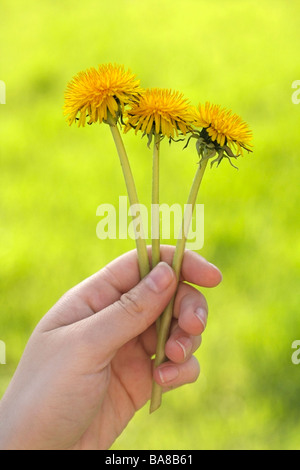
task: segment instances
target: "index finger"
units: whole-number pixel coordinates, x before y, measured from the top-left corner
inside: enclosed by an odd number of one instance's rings
[[[69,324],[91,315],[97,312],[120,299],[121,295],[131,290],[140,280],[139,266],[136,249],[122,255],[111,262],[99,271],[82,282],[70,290],[67,296],[64,296],[60,302],[63,303],[63,314],[60,310],[59,324]],[[187,250],[184,255],[181,272],[181,281],[186,281],[192,284],[204,287],[213,287],[219,284],[222,280],[222,276],[218,268],[211,264],[204,258],[195,252]],[[172,266],[175,247],[170,245],[161,245],[161,260]],[[151,246],[148,250],[149,259],[151,260]]]
[[[83,284],[87,283],[96,288],[102,290],[103,286],[109,289],[111,296],[111,287],[120,295],[128,291],[138,284],[140,278],[137,254],[136,250],[132,250],[114,260],[97,273],[86,280]],[[195,252],[186,250],[184,254],[181,271],[181,280],[203,287],[212,287],[216,286],[221,282],[222,278],[220,270],[215,266],[210,263],[204,258]],[[170,265],[172,265],[173,258],[175,250],[175,246],[165,245],[161,245],[161,261],[164,261]],[[151,262],[151,246],[148,249],[149,258]]]

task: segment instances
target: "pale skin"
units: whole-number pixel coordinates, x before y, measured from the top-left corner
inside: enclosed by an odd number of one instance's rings
[[[166,345],[167,361],[154,371],[151,358],[155,352],[156,342],[155,321],[176,291],[176,277],[170,266],[175,249],[170,246],[161,246],[161,263],[145,278],[140,282],[136,251],[126,253],[89,278],[67,292],[41,320],[30,338],[14,376],[0,404],[0,449],[108,449],[125,428],[134,415],[150,398],[153,377],[166,391],[195,381],[199,374],[199,363],[193,355],[200,345],[201,337],[206,325],[208,310],[204,295],[186,282],[205,287],[213,287],[219,284],[222,278],[219,270],[193,251],[186,251],[183,260],[181,281],[177,292],[171,335]]]

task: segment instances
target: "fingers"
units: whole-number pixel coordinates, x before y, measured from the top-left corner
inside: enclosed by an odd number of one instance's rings
[[[132,289],[120,297],[120,299],[99,312],[85,319],[80,322],[81,334],[86,336],[87,341],[90,347],[94,347],[106,357],[116,351],[126,343],[139,335],[147,329],[157,318],[164,309],[172,297],[176,289],[176,279],[175,274],[168,264],[162,262],[157,266],[138,284]]]
[[[165,351],[167,357],[172,361],[176,363],[181,363],[188,360],[201,344],[202,339],[201,335],[204,331],[206,327],[208,314],[208,309],[205,297],[196,289],[189,285],[181,283],[178,290],[174,311],[174,316],[179,319],[173,326],[170,336],[166,344]]]
[[[203,294],[195,288],[190,285],[183,283],[179,283],[174,306],[174,317],[178,319],[181,326],[192,334],[201,334],[207,323],[208,307],[207,302]]]
[[[222,276],[218,268],[210,263],[198,254],[192,251],[186,250],[184,256],[182,266],[182,280],[204,287],[213,287],[219,284],[222,280]],[[139,274],[136,250],[133,250],[115,260],[107,266],[109,273],[108,272],[111,281],[115,281],[115,287],[120,291],[126,291],[139,281]],[[175,246],[165,245],[161,245],[161,260],[172,266],[172,263],[175,250]],[[125,279],[120,279],[120,270],[130,267],[130,275]],[[151,261],[151,248],[149,248],[148,253]]]
[[[76,293],[83,298],[95,313],[118,299],[122,293],[126,292],[133,288],[140,280],[139,270],[136,249],[123,255],[110,263],[104,268],[80,284],[76,289]],[[222,280],[222,276],[218,268],[211,264],[198,254],[187,250],[184,255],[181,272],[183,280],[193,284],[205,287],[213,287],[219,284]],[[172,264],[175,248],[174,246],[163,245],[161,248],[161,260],[170,265]],[[149,247],[149,256],[151,259],[151,250]]]
[[[44,326],[45,329],[52,329],[77,322],[89,317],[119,300],[122,295],[130,290],[139,283],[140,279],[136,249],[116,259],[101,270],[67,292],[45,317]],[[211,287],[215,286],[221,282],[222,276],[218,268],[212,265],[199,255],[191,251],[186,251],[183,260],[181,274],[181,280],[186,281],[199,286]],[[171,265],[175,250],[174,246],[165,245],[161,247],[161,257],[164,262]],[[149,257],[151,257],[151,248],[149,248]],[[193,324],[189,326],[193,329]],[[178,306],[178,299],[176,303]]]
[[[193,284],[204,287],[214,287],[218,285],[222,280],[222,275],[219,269],[214,265],[210,263],[204,258],[195,252],[186,250],[184,256],[182,264],[181,273],[181,280],[186,281]],[[162,260],[166,262],[171,265],[172,263],[175,249],[173,246],[165,245],[161,247],[161,252]]]
[[[165,349],[166,356],[172,361],[176,363],[182,363],[189,359],[192,355],[200,346],[202,341],[202,335],[195,336],[189,335],[185,331],[178,327],[172,332],[172,333],[166,344]]]
[[[164,391],[189,383],[195,382],[199,376],[200,372],[200,367],[198,362],[196,358],[193,356],[185,362],[181,364],[177,364],[170,362],[166,362],[156,369],[154,370],[153,375],[155,381],[164,388]]]
[[[207,323],[208,311],[207,303],[205,297],[196,288],[184,283],[180,283],[177,292],[174,308],[174,319],[172,324],[170,337],[166,345],[166,355],[172,360],[177,361],[182,361],[182,349],[176,341],[180,338],[178,332],[182,331],[182,336],[191,336],[195,337],[201,335],[205,329]],[[144,348],[148,355],[151,356],[155,353],[157,337],[155,325],[145,332],[141,338]],[[192,346],[192,353],[196,349]],[[198,346],[199,347],[201,339]]]
[[[153,373],[154,380],[166,390],[180,386],[186,383],[194,382],[199,377],[200,369],[197,359],[193,355],[200,346],[202,341],[201,335],[204,331],[206,326],[208,313],[207,303],[204,296],[197,290],[191,286],[183,283],[180,283],[174,308],[174,317],[173,325],[170,336],[166,344],[165,351],[166,355],[169,360],[158,367]],[[148,335],[148,341],[150,338],[150,331]]]

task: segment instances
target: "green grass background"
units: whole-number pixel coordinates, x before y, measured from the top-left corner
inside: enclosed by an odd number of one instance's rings
[[[224,161],[219,168],[207,171],[198,201],[205,204],[205,244],[200,253],[221,268],[224,278],[222,284],[214,290],[203,289],[209,303],[210,312],[209,323],[198,356],[203,370],[198,382],[168,394],[159,412],[148,417],[148,407],[140,411],[114,445],[114,449],[300,449],[300,367],[291,363],[292,341],[300,339],[299,296],[300,241],[299,234],[299,145],[300,106],[292,103],[292,81],[299,79],[299,31],[300,1],[286,2],[278,0],[184,0],[117,0],[113,1],[35,0],[1,0],[0,31],[0,77],[7,85],[6,105],[0,105],[0,337],[7,345],[7,365],[0,365],[0,397],[4,392],[31,333],[37,322],[66,290],[134,246],[132,240],[98,240],[96,236],[96,208],[103,203],[118,204],[118,196],[127,194],[111,137],[106,126],[68,127],[62,114],[63,94],[67,83],[78,71],[107,62],[123,63],[141,79],[142,86],[172,88],[182,91],[194,104],[208,100],[230,108],[248,122],[254,133],[255,153],[238,160],[238,172]],[[198,158],[193,148],[183,151],[181,144],[170,146],[163,141],[161,161],[161,200],[168,203],[185,203]],[[141,201],[149,204],[151,183],[151,154],[144,141],[130,132],[125,137]]]

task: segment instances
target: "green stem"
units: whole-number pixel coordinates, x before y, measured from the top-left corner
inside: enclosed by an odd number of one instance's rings
[[[129,202],[131,206],[134,205],[139,206],[139,203],[135,184],[128,158],[124,145],[123,141],[116,123],[110,122],[109,123],[111,131],[118,153],[124,176],[128,194]],[[146,244],[145,238],[142,233],[142,221],[140,227],[140,234],[135,234],[136,246],[137,250],[139,267],[140,273],[141,278],[145,277],[150,271],[150,267]],[[140,216],[141,218],[141,212],[139,212]]]
[[[159,161],[160,139],[160,134],[155,134],[153,153],[152,180],[152,193],[151,216],[151,225],[152,247],[152,270],[160,261],[160,227],[159,204]],[[160,327],[160,317],[158,317],[156,321],[157,335]]]
[[[160,230],[159,207],[159,156],[160,138],[160,134],[155,134],[154,146],[153,151],[153,160],[152,183],[152,208],[151,212],[152,230],[152,269],[160,262]]]
[[[177,243],[173,259],[172,266],[176,274],[178,284],[180,275],[187,237],[192,218],[192,215],[200,186],[207,164],[208,160],[204,160],[198,168],[195,176],[193,182],[188,199],[182,222],[181,231]],[[176,296],[176,292],[175,294],[166,308],[161,317],[155,361],[155,367],[157,367],[166,360],[165,353],[165,345],[168,338],[173,312],[174,301]],[[160,407],[162,396],[162,388],[153,380],[152,393],[150,407],[150,414]]]

